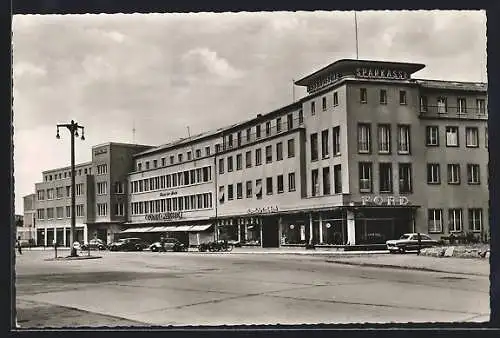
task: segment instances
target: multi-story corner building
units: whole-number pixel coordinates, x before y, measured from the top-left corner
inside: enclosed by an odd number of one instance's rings
[[[21,240],[32,241],[36,242],[36,234],[35,227],[36,219],[35,198],[35,194],[30,194],[23,197],[23,226],[16,229],[17,235],[21,237]]]
[[[125,223],[127,218],[127,198],[128,194],[126,181],[127,175],[132,169],[132,154],[149,148],[150,146],[115,143],[107,143],[92,147],[92,161],[75,165],[76,225],[76,240],[85,242],[92,238],[99,238],[105,241],[111,241],[116,233],[121,231],[121,224]],[[65,246],[70,246],[71,208],[71,167],[43,171],[43,182],[35,183],[35,197],[37,245],[52,245],[53,241]]]
[[[285,107],[232,126],[135,154],[134,172],[129,175],[130,199],[130,227],[126,232],[156,235],[166,232],[195,244],[207,238],[228,238],[246,243],[273,247],[311,242],[318,244],[333,245],[380,243],[406,232],[417,231],[430,234],[436,238],[452,233],[471,231],[480,237],[488,232],[487,139],[487,101],[486,84],[414,79],[411,75],[424,68],[422,64],[353,60],[339,60],[297,81],[296,85],[307,87],[307,96]]]

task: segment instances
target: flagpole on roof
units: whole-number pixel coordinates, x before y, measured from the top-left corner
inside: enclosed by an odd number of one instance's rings
[[[354,17],[355,29],[355,33],[356,51],[356,59],[359,59],[359,55],[358,40],[358,30],[357,17],[357,13],[358,12],[354,11]]]

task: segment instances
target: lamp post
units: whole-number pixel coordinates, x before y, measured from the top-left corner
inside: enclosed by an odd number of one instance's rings
[[[78,129],[82,130],[81,140],[85,140],[84,133],[84,127],[79,125],[72,120],[70,124],[58,124],[56,138],[60,140],[59,128],[65,127],[70,131],[71,137],[71,227],[70,234],[71,252],[70,256],[74,257],[78,256],[76,248],[73,247],[73,243],[75,239],[75,229],[76,225],[75,200],[75,157],[74,142],[74,138],[79,136]]]

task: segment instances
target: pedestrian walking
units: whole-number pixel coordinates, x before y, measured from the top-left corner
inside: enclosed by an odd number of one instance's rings
[[[162,235],[160,239],[161,251],[164,252],[165,252],[165,239],[163,235]]]
[[[16,245],[18,249],[19,254],[22,255],[21,237],[19,235],[16,242]]]

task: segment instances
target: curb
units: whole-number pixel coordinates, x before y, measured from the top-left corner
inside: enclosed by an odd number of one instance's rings
[[[79,260],[83,260],[98,259],[103,257],[101,256],[81,256],[73,257],[70,256],[66,257],[62,257],[43,259],[46,261],[68,261]]]
[[[456,272],[429,268],[421,267],[403,266],[386,264],[366,263],[348,262],[344,261],[330,260],[326,260],[327,263],[331,263],[347,265],[356,266],[372,267],[379,268],[384,268],[404,270],[411,270],[418,271],[433,272],[444,273],[464,275],[471,275],[476,276],[489,277],[489,274],[478,273]]]

